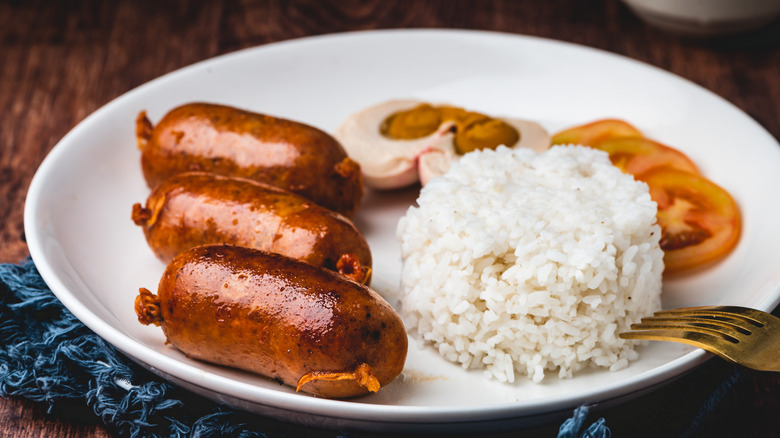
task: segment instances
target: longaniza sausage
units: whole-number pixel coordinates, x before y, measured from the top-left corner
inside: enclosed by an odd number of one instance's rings
[[[189,172],[175,175],[158,184],[149,195],[145,207],[140,204],[133,205],[132,220],[142,227],[148,244],[160,260],[167,263],[183,250],[206,244],[226,243],[275,252],[341,273],[356,281],[369,284],[372,261],[369,245],[362,234],[346,217],[320,206],[305,198],[273,186],[242,178],[227,177],[203,172]]]
[[[407,354],[407,338],[403,323],[389,304],[371,289],[329,271],[285,256],[242,247],[225,245],[207,245],[188,250],[178,255],[165,270],[156,296],[142,287],[134,305],[140,322],[161,325],[168,342],[192,358],[255,372],[313,394],[335,398],[351,397],[377,391],[401,374]]]
[[[231,176],[245,177],[276,186],[303,196],[323,206],[351,217],[357,209],[363,195],[363,183],[359,165],[348,157],[340,143],[324,131],[302,123],[243,110],[228,106],[204,103],[190,103],[172,109],[154,126],[143,111],[136,119],[136,135],[141,155],[141,166],[148,185],[152,188],[173,174],[189,171],[206,171]]]

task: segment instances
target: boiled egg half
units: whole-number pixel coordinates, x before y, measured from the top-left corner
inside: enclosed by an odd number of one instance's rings
[[[501,145],[530,148],[540,152],[550,147],[550,135],[542,126],[534,122],[516,119],[493,117],[449,105],[436,105],[416,100],[393,100],[370,107],[347,118],[334,133],[352,159],[359,163],[367,186],[377,189],[391,189],[404,187],[419,182],[424,185],[432,178],[446,172],[452,163],[463,155],[474,150],[497,147]]]

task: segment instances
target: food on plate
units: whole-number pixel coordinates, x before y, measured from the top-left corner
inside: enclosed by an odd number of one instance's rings
[[[223,245],[207,245],[186,250],[174,258],[164,272],[156,295],[142,288],[134,304],[140,323],[160,325],[168,342],[191,358],[254,372],[315,395],[336,398],[350,397],[378,391],[402,372],[407,352],[407,336],[402,321],[389,304],[371,289],[332,272],[286,256],[237,246]]]
[[[613,138],[624,137],[642,137],[643,133],[631,124],[623,120],[617,119],[601,119],[595,121],[569,128],[559,132],[553,135],[551,141],[552,145],[563,144],[568,144],[591,145],[597,142]]]
[[[323,206],[351,217],[357,209],[363,195],[363,186],[359,164],[348,158],[342,146],[330,135],[314,127],[297,122],[221,105],[202,103],[190,103],[175,108],[169,112],[154,126],[143,111],[136,120],[136,133],[144,176],[151,189],[173,174],[189,171],[206,171],[231,176],[245,177],[286,189],[312,200]]]
[[[534,383],[542,380],[546,372],[555,369],[562,378],[588,367],[605,367],[616,371],[639,357],[634,344],[618,337],[618,333],[659,309],[664,258],[659,243],[661,231],[656,222],[656,204],[651,200],[646,183],[638,182],[612,165],[605,152],[582,146],[556,146],[544,152],[503,147],[472,152],[454,164],[446,174],[423,187],[416,204],[400,219],[397,230],[403,259],[399,308],[411,333],[436,347],[443,357],[468,369],[482,369],[489,376],[503,382],[514,382],[516,374],[528,376]]]
[[[452,162],[470,151],[500,146],[529,148],[539,151],[547,149],[550,143],[549,133],[537,123],[518,119],[493,117],[448,105],[436,105],[416,100],[392,100],[365,109],[347,118],[334,134],[346,149],[349,156],[360,164],[366,185],[378,189],[390,189],[404,187],[420,181],[424,185],[432,178],[446,172]]]
[[[738,205],[728,192],[699,174],[699,170],[692,160],[678,150],[642,136],[638,130],[626,122],[614,119],[604,119],[566,129],[553,136],[553,143],[585,144],[608,153],[613,164],[625,172],[649,184],[651,197],[658,205],[658,222],[662,228],[661,246],[665,253],[666,273],[675,274],[696,269],[721,259],[734,249],[739,239],[741,229]]]
[[[667,273],[676,273],[703,266],[720,259],[733,250],[739,240],[741,225],[739,210],[736,203],[727,191],[705,178],[692,173],[666,168],[657,168],[638,176],[649,185],[650,195],[658,205],[658,222],[662,229],[662,236],[660,244],[665,253],[664,258]]]
[[[166,263],[183,250],[203,244],[227,243],[275,252],[341,273],[355,281],[365,283],[369,280],[372,261],[369,247],[363,235],[346,217],[318,205],[303,197],[279,188],[244,178],[229,177],[203,172],[188,172],[174,175],[157,185],[150,194],[145,205],[135,204],[132,211],[132,220],[143,229],[147,242],[159,259]]]
[[[698,174],[697,166],[683,153],[678,150],[647,138],[639,137],[618,137],[592,143],[590,147],[602,150],[608,153],[613,164],[625,172],[633,175],[638,178],[640,174],[658,167],[674,168],[683,171]]]

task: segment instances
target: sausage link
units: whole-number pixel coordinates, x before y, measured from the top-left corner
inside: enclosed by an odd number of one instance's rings
[[[168,342],[192,358],[258,373],[315,395],[336,398],[350,397],[374,392],[397,377],[403,369],[408,347],[406,333],[401,319],[389,304],[373,290],[324,269],[278,254],[231,245],[207,245],[190,249],[180,254],[168,265],[159,284],[157,296],[142,287],[134,305],[140,323],[161,325]]]
[[[143,111],[136,120],[136,136],[141,155],[141,165],[144,176],[150,188],[176,173],[191,171],[206,171],[224,175],[244,177],[273,185],[301,195],[323,206],[351,217],[356,211],[363,195],[363,183],[359,165],[348,157],[340,143],[324,131],[302,123],[247,111],[227,106],[203,103],[193,103],[180,106],[170,111],[154,126]]]
[[[275,252],[338,272],[355,281],[365,283],[369,282],[372,260],[369,245],[358,229],[346,217],[322,207],[303,197],[269,185],[246,179],[228,177],[202,172],[189,172],[175,175],[156,186],[149,195],[145,207],[138,204],[133,205],[132,220],[143,229],[148,244],[159,259],[166,263],[185,249],[206,244],[227,243]]]

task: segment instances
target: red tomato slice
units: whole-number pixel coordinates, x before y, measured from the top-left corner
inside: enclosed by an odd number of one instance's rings
[[[695,164],[683,153],[678,150],[646,138],[636,137],[620,137],[596,142],[590,146],[608,152],[611,162],[624,172],[635,176],[648,171],[656,167],[668,167],[697,174],[699,173]]]
[[[632,125],[622,120],[616,119],[604,119],[573,127],[559,132],[552,137],[551,144],[571,144],[590,145],[597,142],[612,138],[623,137],[642,137],[643,135],[639,130]]]
[[[738,207],[729,193],[709,180],[696,174],[668,168],[657,168],[639,176],[649,185],[651,198],[658,204],[657,220],[662,229],[661,247],[664,251],[665,272],[678,273],[713,262],[725,256],[735,247],[740,235],[741,225]]]

